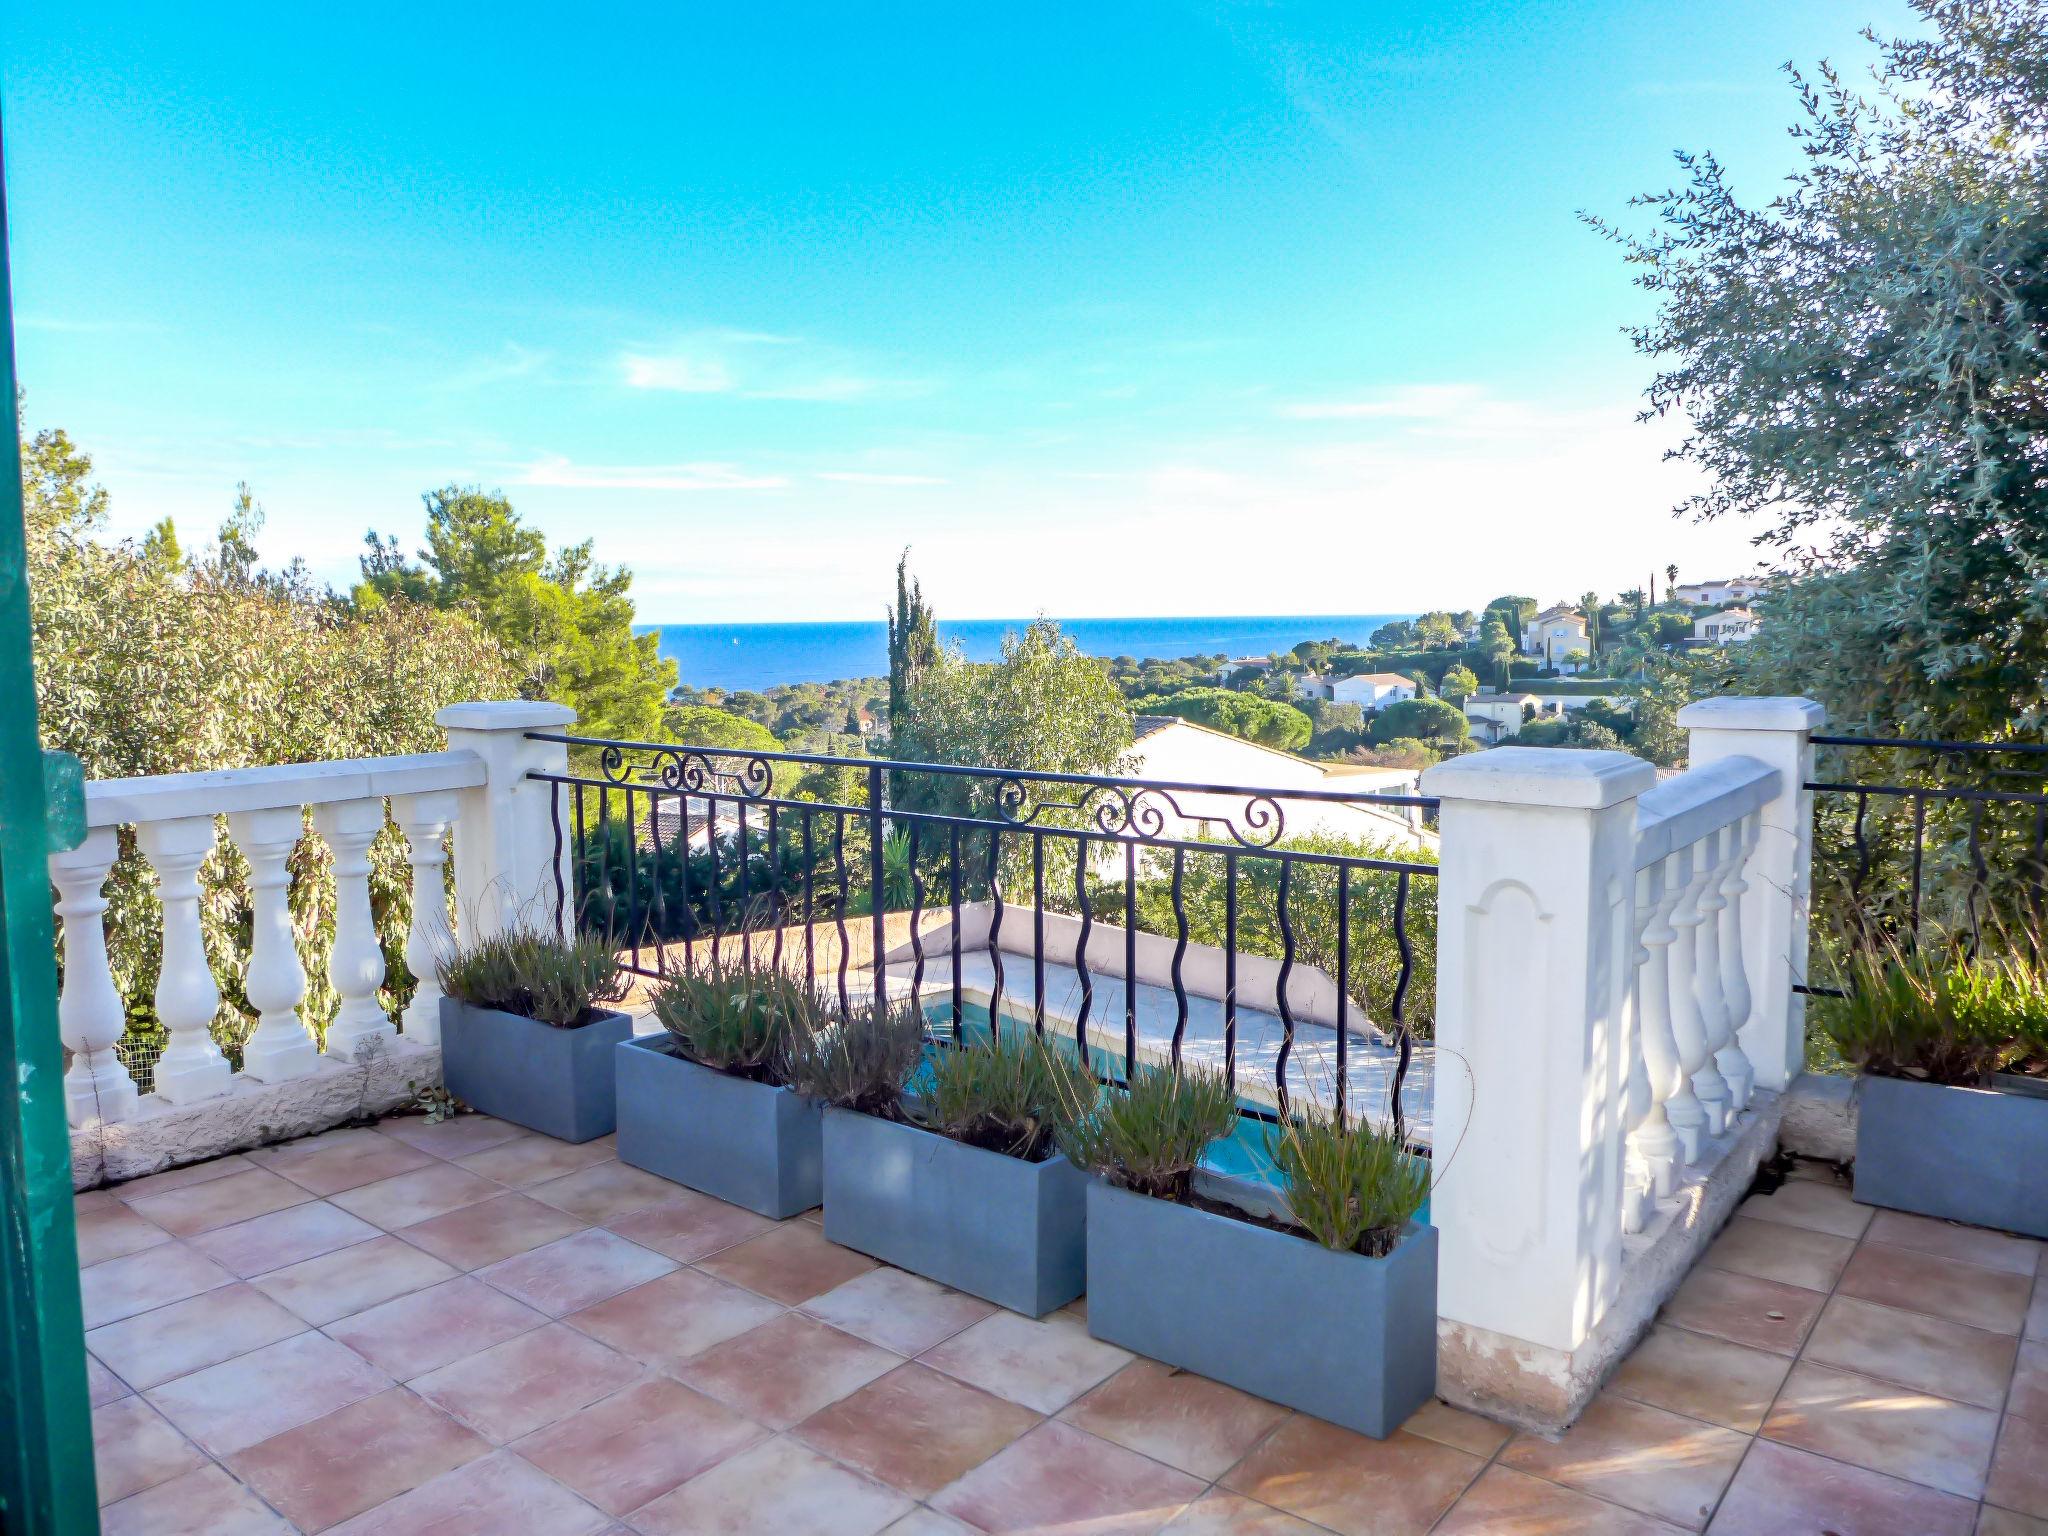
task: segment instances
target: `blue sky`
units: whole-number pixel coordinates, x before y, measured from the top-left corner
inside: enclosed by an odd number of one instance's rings
[[[1744,530],[1672,523],[1687,471],[1658,462],[1669,430],[1631,422],[1647,369],[1617,332],[1643,309],[1615,252],[1574,220],[1672,180],[1671,148],[1712,147],[1759,193],[1792,166],[1784,59],[1863,61],[1856,26],[1901,24],[1897,0],[1520,3],[797,5],[198,7],[23,0],[0,31],[20,371],[32,424],[62,424],[95,454],[125,533],[172,514],[189,544],[214,527],[244,478],[270,513],[262,549],[344,583],[366,527],[418,540],[421,490],[452,481],[500,487],[557,541],[594,536],[600,557],[634,567],[643,618],[679,621],[873,617],[905,543],[947,615],[1352,612],[1619,589],[1672,561],[1701,576],[1751,564]]]

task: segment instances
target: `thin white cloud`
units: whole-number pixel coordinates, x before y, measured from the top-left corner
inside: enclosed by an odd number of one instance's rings
[[[1291,402],[1277,407],[1277,415],[1291,419],[1312,420],[1390,419],[1415,421],[1456,419],[1467,415],[1484,396],[1483,388],[1469,384],[1404,385],[1351,399]]]
[[[858,471],[818,471],[814,477],[820,481],[877,486],[923,486],[948,484],[944,478],[925,474]]]
[[[724,363],[716,358],[679,353],[657,356],[626,353],[620,359],[627,388],[688,393],[727,393],[734,387],[732,376]]]
[[[546,456],[522,467],[515,483],[537,486],[615,490],[660,490],[697,492],[780,490],[789,484],[785,476],[748,472],[728,462],[704,461],[652,466],[578,464],[563,456]]]
[[[692,332],[666,345],[629,348],[618,359],[622,381],[628,389],[693,394],[718,394],[753,400],[846,403],[915,398],[932,392],[935,386],[930,380],[891,376],[866,369],[842,349],[774,333],[722,329]]]

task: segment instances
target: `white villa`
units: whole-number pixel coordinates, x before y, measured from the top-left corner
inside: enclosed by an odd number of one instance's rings
[[[1477,694],[1466,698],[1463,709],[1475,738],[1490,746],[1518,735],[1527,718],[1550,712],[1542,700],[1534,694],[1523,692]]]
[[[1267,657],[1257,657],[1248,656],[1232,659],[1219,667],[1216,675],[1219,682],[1227,682],[1238,673],[1248,671],[1263,672],[1269,669],[1270,663]]]
[[[1673,595],[1680,601],[1694,605],[1719,605],[1746,601],[1766,591],[1766,582],[1748,576],[1691,583],[1680,583],[1673,590]]]
[[[1417,689],[1413,679],[1399,674],[1381,672],[1330,678],[1312,675],[1302,678],[1296,685],[1297,696],[1357,704],[1368,711],[1416,697]]]
[[[1754,637],[1759,621],[1757,615],[1746,606],[1737,606],[1696,619],[1693,628],[1695,641],[1709,645],[1721,645],[1745,643]]]
[[[1588,650],[1590,642],[1588,620],[1578,609],[1560,604],[1544,610],[1524,627],[1521,646],[1525,654],[1542,657],[1548,665],[1555,665],[1571,652]]]

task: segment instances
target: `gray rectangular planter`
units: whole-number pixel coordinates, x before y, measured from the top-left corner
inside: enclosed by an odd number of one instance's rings
[[[919,1128],[833,1107],[824,1114],[824,1234],[829,1240],[1026,1315],[1041,1316],[1081,1295],[1086,1279],[1086,1177],[1061,1155],[1036,1164],[964,1144]]]
[[[606,1010],[590,1023],[576,1028],[557,1028],[514,1013],[474,1007],[443,996],[440,1004],[443,1082],[448,1092],[477,1110],[568,1142],[584,1142],[609,1134],[615,1127],[614,1053],[619,1042],[632,1034],[632,1019],[626,1014]]]
[[[821,1202],[821,1106],[789,1089],[738,1078],[675,1055],[670,1037],[665,1033],[625,1041],[616,1047],[618,1152],[621,1161],[777,1220],[814,1208]]]
[[[1088,1324],[1095,1337],[1377,1438],[1392,1434],[1435,1393],[1437,1345],[1437,1234],[1432,1227],[1412,1224],[1393,1253],[1381,1259],[1336,1252],[1303,1237],[1112,1187],[1096,1179],[1088,1189]]]
[[[2024,1079],[2002,1079],[2000,1088],[1977,1089],[1866,1075],[1859,1082],[1854,1198],[1860,1202],[2048,1239],[2048,1092]]]

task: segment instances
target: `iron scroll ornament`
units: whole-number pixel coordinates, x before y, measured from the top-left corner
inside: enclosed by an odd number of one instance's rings
[[[1075,780],[1081,791],[1073,800],[1033,799],[1030,786],[1039,781],[1003,776],[995,787],[996,815],[1013,826],[1034,826],[1042,814],[1053,809],[1074,812],[1103,835],[1156,839],[1164,836],[1168,812],[1185,822],[1207,825],[1220,822],[1235,844],[1250,849],[1271,848],[1285,835],[1285,816],[1277,797],[1263,793],[1247,795],[1231,816],[1192,816],[1168,790],[1152,786],[1131,786]]]
[[[747,756],[735,767],[719,768],[706,751],[658,746],[636,747],[632,758],[620,743],[605,744],[599,755],[599,771],[607,782],[627,787],[638,785],[706,795],[723,794],[756,801],[769,796],[774,788],[772,763],[760,756]]]

